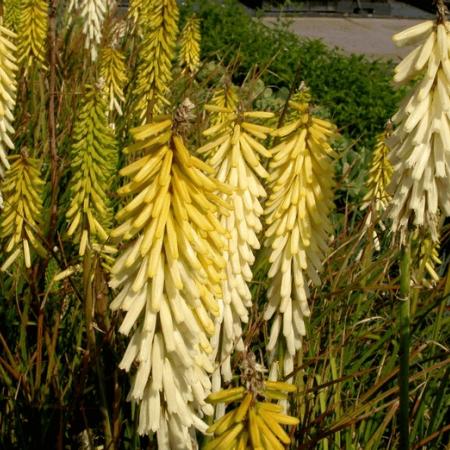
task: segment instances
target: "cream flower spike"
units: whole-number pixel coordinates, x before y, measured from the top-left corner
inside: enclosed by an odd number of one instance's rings
[[[139,434],[157,433],[159,449],[190,449],[195,447],[190,438],[194,428],[204,432],[207,426],[200,417],[204,414],[212,414],[213,408],[204,401],[211,390],[209,374],[213,369],[209,355],[212,351],[209,340],[215,330],[213,320],[220,312],[217,298],[221,297],[221,285],[225,275],[226,262],[223,256],[227,231],[215,217],[230,207],[217,196],[216,192],[229,194],[231,190],[211,177],[213,168],[190,154],[180,134],[185,120],[189,115],[192,104],[184,102],[173,117],[163,117],[131,131],[136,142],[125,149],[125,154],[142,155],[120,171],[121,175],[130,177],[130,181],[118,190],[119,195],[134,196],[117,215],[120,226],[112,232],[112,237],[130,242],[113,266],[110,286],[120,290],[111,305],[112,310],[122,309],[126,314],[119,331],[125,335],[133,333],[120,365],[127,372],[133,367],[137,367],[128,399],[140,403]]]
[[[329,233],[333,232],[329,214],[333,208],[334,182],[333,159],[336,155],[330,146],[330,140],[336,135],[336,127],[329,122],[315,117],[310,112],[308,93],[301,91],[288,103],[292,110],[291,121],[271,134],[281,139],[281,143],[272,149],[273,156],[269,166],[270,176],[269,180],[270,196],[265,206],[267,228],[265,245],[270,251],[269,261],[271,265],[269,272],[270,284],[267,292],[268,302],[263,318],[268,321],[273,318],[269,343],[266,348],[274,358],[280,336],[284,337],[280,344],[285,345],[285,357],[281,364],[281,371],[286,375],[292,371],[296,352],[301,348],[302,338],[306,334],[304,318],[310,315],[308,304],[309,291],[308,284],[320,284],[319,273],[328,248]]]
[[[85,36],[85,48],[91,51],[90,53],[92,61],[96,61],[98,54],[98,48],[100,44],[102,36],[102,30],[103,24],[107,11],[107,2],[104,0],[78,0],[78,6],[83,23],[83,33]]]
[[[16,101],[17,83],[16,78],[17,70],[16,59],[15,55],[17,50],[15,46],[11,41],[16,38],[16,35],[3,26],[0,17],[0,113],[0,179],[5,176],[5,171],[10,165],[7,158],[7,149],[13,149],[14,145],[11,139],[11,135],[15,132],[12,123],[14,119],[13,112],[15,107]]]
[[[213,389],[218,390],[221,386],[221,377],[226,383],[232,379],[231,355],[235,349],[243,351],[242,332],[242,323],[248,322],[248,309],[251,305],[251,295],[248,284],[252,279],[251,267],[254,261],[254,250],[260,247],[258,234],[262,229],[260,217],[264,211],[259,201],[267,196],[260,179],[268,178],[268,174],[261,162],[262,158],[270,158],[271,154],[259,141],[266,138],[271,129],[267,127],[253,123],[251,119],[264,119],[273,117],[273,113],[256,111],[246,112],[207,104],[205,110],[226,115],[224,120],[204,131],[204,135],[211,138],[210,142],[198,150],[199,154],[208,154],[207,162],[214,168],[218,180],[235,189],[229,199],[233,206],[232,214],[220,217],[221,225],[226,229],[230,236],[225,257],[227,263],[226,270],[227,276],[222,285],[221,316],[216,325],[216,333],[212,344],[217,352],[218,367],[213,377]]]
[[[450,214],[450,72],[448,24],[443,17],[436,22],[427,21],[399,33],[393,37],[395,43],[402,46],[416,45],[415,49],[396,67],[394,81],[401,84],[416,78],[422,78],[403,102],[399,110],[392,119],[397,128],[388,143],[391,149],[389,157],[393,165],[394,173],[389,189],[393,197],[389,214],[393,221],[393,230],[399,232],[402,239],[408,226],[412,222],[417,226],[429,229],[434,239],[437,239],[436,218],[440,211],[445,217]]]

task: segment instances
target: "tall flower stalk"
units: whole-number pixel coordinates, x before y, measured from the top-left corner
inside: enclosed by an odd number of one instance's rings
[[[275,359],[275,353],[279,343],[286,348],[281,363],[282,374],[287,375],[293,371],[295,356],[302,346],[302,338],[306,333],[305,320],[310,314],[308,302],[310,284],[320,285],[319,275],[328,247],[329,235],[333,229],[330,218],[330,214],[333,208],[334,182],[333,160],[336,155],[330,145],[331,140],[336,134],[336,127],[326,120],[320,119],[311,113],[308,93],[302,90],[289,101],[289,106],[292,110],[289,123],[271,134],[281,139],[279,144],[271,150],[273,156],[269,166],[269,181],[270,195],[265,206],[267,228],[265,245],[270,251],[269,261],[271,265],[268,275],[271,282],[267,291],[268,303],[264,315],[265,320],[273,319],[267,350],[272,352],[272,359]]]
[[[140,403],[139,434],[157,433],[159,449],[194,449],[193,434],[194,427],[204,432],[207,426],[200,417],[204,414],[212,414],[212,408],[204,401],[211,388],[209,374],[213,369],[209,356],[212,351],[209,339],[214,332],[214,320],[220,313],[217,299],[221,297],[221,286],[224,279],[226,262],[223,256],[227,231],[215,217],[229,207],[215,192],[230,193],[230,189],[210,177],[214,170],[208,165],[190,154],[184,143],[182,133],[190,114],[192,104],[186,100],[178,109],[173,117],[164,117],[131,131],[135,142],[125,149],[126,154],[143,155],[121,170],[122,175],[130,178],[129,182],[119,189],[119,196],[134,196],[116,216],[120,223],[111,236],[130,242],[114,265],[112,272],[111,287],[120,289],[111,306],[112,310],[122,309],[126,314],[119,331],[127,336],[132,331],[132,337],[119,367],[128,371],[136,369],[128,399]]]
[[[394,230],[400,233],[400,290],[401,300],[399,306],[399,357],[400,361],[399,380],[399,447],[408,449],[410,444],[409,425],[409,373],[410,327],[411,238],[410,233],[412,223],[430,234],[434,241],[438,241],[438,228],[439,216],[450,216],[450,117],[450,87],[449,34],[444,1],[437,0],[437,21],[426,21],[397,34],[392,38],[398,46],[416,46],[396,68],[394,80],[398,83],[404,83],[421,76],[421,81],[414,87],[392,120],[397,126],[390,143],[391,149],[390,158],[393,164],[394,173],[390,188],[393,195],[392,206],[390,210]]]
[[[450,65],[448,44],[449,34],[444,16],[436,22],[428,21],[417,25],[394,36],[394,41],[398,46],[416,45],[415,49],[396,67],[394,81],[400,84],[408,82],[412,79],[422,77],[421,81],[410,92],[393,118],[396,128],[388,144],[392,148],[389,157],[392,162],[394,171],[390,189],[393,197],[390,215],[393,220],[393,228],[404,237],[410,224],[428,229],[437,240],[437,218],[440,213],[446,216],[450,215],[450,167],[448,163],[450,159],[450,119],[448,113],[450,109]]]
[[[234,109],[212,105],[205,105],[207,110],[225,115],[227,118],[202,133],[211,138],[210,142],[198,150],[200,154],[208,154],[207,161],[214,169],[218,180],[232,187],[234,192],[227,198],[233,205],[232,212],[220,218],[220,222],[229,235],[227,249],[224,255],[227,262],[225,279],[222,284],[221,316],[218,322],[213,344],[217,352],[218,366],[213,379],[213,389],[218,390],[221,385],[221,377],[226,383],[232,379],[231,356],[235,349],[244,350],[242,338],[242,324],[248,322],[248,309],[252,304],[248,283],[253,279],[251,267],[255,258],[253,252],[260,247],[258,235],[262,229],[260,217],[264,211],[259,201],[267,196],[260,179],[268,178],[268,173],[261,163],[272,154],[260,143],[272,129],[255,123],[251,120],[271,118],[273,114],[268,112],[252,111],[242,111],[239,107]]]

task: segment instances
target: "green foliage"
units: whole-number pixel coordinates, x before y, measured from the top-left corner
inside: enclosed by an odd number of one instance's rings
[[[204,57],[213,57],[234,68],[234,78],[238,84],[245,77],[252,67],[256,66],[266,84],[275,88],[290,86],[299,67],[301,79],[311,88],[313,100],[329,110],[332,118],[343,131],[351,137],[371,141],[384,127],[386,120],[392,115],[401,96],[391,85],[393,65],[380,60],[372,61],[361,55],[347,55],[338,50],[330,49],[321,40],[302,39],[287,30],[285,24],[280,20],[272,30],[258,20],[249,16],[236,0],[225,0],[223,4],[209,0],[196,3],[197,13],[202,21],[202,51]]]
[[[308,339],[300,363],[305,372],[298,379],[305,390],[299,395],[297,407],[302,421],[299,435],[300,449],[346,448],[399,449],[397,438],[391,435],[391,442],[387,437],[398,425],[396,417],[398,406],[398,338],[396,334],[398,299],[398,274],[395,266],[398,255],[390,250],[385,235],[379,254],[374,254],[370,232],[358,223],[352,226],[351,211],[342,216],[343,229],[334,243],[333,258],[325,267],[323,287],[313,293],[313,312],[309,326]],[[411,444],[423,449],[419,444],[425,435],[440,431],[429,448],[444,449],[449,436],[442,432],[446,424],[442,414],[450,408],[448,396],[443,400],[438,397],[448,390],[448,351],[429,340],[437,332],[444,341],[450,339],[449,317],[441,314],[448,297],[437,290],[429,290],[417,284],[412,284],[412,292],[420,298],[412,325],[410,389],[411,394]],[[432,410],[440,411],[434,420],[426,420]],[[420,262],[416,260],[412,263],[416,268]]]

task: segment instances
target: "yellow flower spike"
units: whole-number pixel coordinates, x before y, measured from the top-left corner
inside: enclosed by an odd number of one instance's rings
[[[393,230],[399,232],[402,240],[405,236],[406,230],[412,224],[419,227],[425,227],[431,234],[434,241],[438,239],[436,224],[438,215],[450,216],[450,170],[447,162],[450,155],[450,118],[446,112],[450,107],[450,62],[448,55],[449,26],[446,20],[436,22],[428,21],[403,31],[393,37],[394,42],[402,46],[413,45],[417,47],[395,68],[394,82],[401,84],[406,83],[413,79],[420,79],[392,118],[396,128],[388,143],[391,149],[389,157],[393,165],[393,175],[389,190],[392,195],[392,200],[389,214],[393,221]]]
[[[4,20],[4,26],[14,32],[16,32],[19,24],[21,7],[22,0],[3,0]]]
[[[4,240],[6,253],[9,253],[0,270],[5,272],[22,253],[26,267],[31,268],[31,248],[41,256],[45,255],[45,250],[40,241],[39,236],[41,232],[42,214],[43,205],[42,194],[44,183],[40,177],[39,160],[28,157],[25,150],[21,155],[10,157],[12,164],[2,185],[4,200],[4,207],[0,215],[0,238]]]
[[[427,288],[431,288],[439,282],[440,278],[437,272],[437,266],[441,265],[443,261],[439,258],[440,240],[433,240],[430,235],[423,236],[419,229],[416,229],[412,235],[413,261],[419,261],[418,267],[413,267],[413,278],[417,284],[422,285]]]
[[[23,0],[21,7],[20,20],[17,28],[18,42],[17,46],[18,62],[25,67],[26,72],[30,69],[32,65],[36,65],[45,69],[46,49],[46,44],[48,25],[48,3],[44,0]]]
[[[281,413],[281,406],[276,404],[258,400],[260,396],[265,397],[265,393],[258,388],[258,383],[250,383],[246,389],[241,387],[220,391],[210,395],[206,401],[216,404],[221,401],[228,404],[237,403],[234,407],[210,426],[206,432],[215,436],[202,448],[206,450],[218,449],[237,450],[249,448],[254,450],[262,448],[271,449],[285,449],[291,442],[290,437],[282,425],[296,425],[300,422],[297,418]],[[278,392],[285,394],[296,390],[295,386],[288,383],[277,383]],[[260,384],[263,386],[269,382]]]
[[[328,236],[332,227],[330,220],[330,213],[333,208],[334,171],[333,164],[334,151],[330,148],[330,141],[336,134],[336,127],[327,121],[317,118],[309,112],[308,93],[301,89],[290,102],[289,123],[274,132],[282,140],[272,150],[273,158],[269,165],[270,176],[269,181],[270,196],[265,205],[267,229],[265,245],[270,251],[269,261],[271,265],[269,272],[270,284],[267,293],[269,302],[264,313],[265,321],[273,318],[270,339],[266,350],[274,352],[281,335],[287,351],[282,365],[284,373],[290,373],[293,369],[294,356],[301,346],[301,341],[306,332],[304,318],[310,315],[308,304],[309,289],[308,284],[312,283],[316,285],[320,283],[319,273],[327,251]],[[284,394],[266,392],[270,398],[283,399]]]
[[[0,179],[4,177],[6,171],[9,167],[9,163],[7,157],[7,149],[13,149],[14,145],[10,136],[15,132],[12,126],[13,118],[13,112],[15,107],[16,101],[17,82],[16,77],[17,72],[16,57],[17,50],[15,46],[11,41],[15,40],[16,35],[3,26],[0,19],[0,112]]]
[[[391,136],[391,131],[390,129],[378,135],[369,170],[367,182],[366,181],[367,192],[363,200],[363,208],[366,208],[372,204],[375,211],[381,213],[386,209],[391,198],[387,190],[387,189],[392,177],[392,165],[388,159],[388,155],[390,150],[385,141]]]
[[[93,248],[94,243],[103,244],[108,238],[108,231],[111,227],[112,213],[108,192],[117,167],[117,145],[113,131],[108,125],[108,109],[105,96],[102,90],[97,87],[88,87],[78,116],[74,125],[71,169],[72,175],[69,184],[69,188],[71,201],[66,215],[68,222],[68,229],[67,234],[79,244],[79,254],[83,255],[87,247]]]
[[[217,107],[216,114],[212,115],[211,121],[214,125],[219,124],[224,122],[233,114],[236,109],[238,105],[239,99],[238,92],[238,88],[230,82],[231,81],[226,80],[223,87],[216,89],[212,97],[210,107]]]
[[[128,11],[128,17],[130,22],[133,29],[137,26],[140,30],[138,31],[142,32],[142,27],[145,26],[145,21],[148,16],[149,12],[149,8],[151,5],[151,1],[147,0],[130,0]]]
[[[389,121],[384,132],[377,136],[375,148],[374,148],[367,178],[366,185],[367,191],[363,199],[361,210],[368,209],[368,213],[365,222],[365,227],[368,228],[377,223],[383,231],[386,228],[381,220],[381,216],[388,207],[391,197],[388,191],[389,182],[391,182],[393,169],[388,157],[390,150],[386,142],[390,138],[392,131],[392,123]],[[373,228],[372,232],[374,247],[378,252],[380,249],[380,240],[377,231]]]
[[[230,197],[224,196],[223,199],[229,199],[233,206],[231,214],[219,218],[222,227],[229,237],[225,257],[227,264],[226,270],[227,278],[222,282],[221,316],[217,322],[213,345],[217,354],[217,360],[221,362],[213,378],[213,389],[218,390],[221,386],[221,377],[225,381],[230,381],[232,377],[230,362],[231,355],[235,348],[243,350],[242,331],[242,323],[248,322],[248,309],[251,305],[251,295],[248,285],[252,278],[251,266],[254,261],[253,251],[261,246],[257,236],[262,228],[260,217],[264,210],[259,201],[267,195],[260,180],[268,175],[262,163],[259,146],[263,147],[260,143],[256,146],[257,139],[250,134],[255,130],[259,133],[263,129],[268,132],[267,128],[251,123],[252,115],[229,109],[230,113],[220,126],[214,125],[204,133],[211,137],[211,142],[197,150],[201,154],[206,154],[208,163],[214,168],[218,180],[234,188]],[[206,109],[214,112],[218,111],[216,105],[206,106]],[[274,115],[269,113],[263,113],[264,118]]]
[[[138,139],[132,146],[141,154],[140,158],[151,157],[142,165],[135,161],[123,169],[131,178],[125,195],[132,195],[133,208],[124,207],[125,213],[118,212],[123,221],[114,235],[130,242],[117,259],[112,270],[111,287],[120,289],[111,306],[113,310],[122,309],[127,313],[119,331],[127,335],[132,332],[131,340],[119,367],[127,371],[136,366],[129,399],[140,403],[139,434],[158,432],[158,441],[169,448],[190,447],[192,426],[205,433],[207,426],[200,418],[201,413],[212,414],[212,407],[204,401],[210,390],[209,372],[213,369],[209,359],[209,337],[214,331],[213,316],[218,313],[217,297],[220,293],[221,281],[224,264],[222,253],[225,242],[215,223],[204,210],[206,203],[212,215],[222,214],[224,207],[216,194],[229,192],[229,188],[212,178],[205,176],[196,157],[191,155],[178,131],[190,115],[191,104],[186,100],[177,110],[173,120],[162,119],[140,127],[131,133]],[[150,172],[144,169],[151,164]]]
[[[172,63],[175,53],[175,46],[178,30],[178,22],[179,12],[176,0],[149,0],[148,10],[145,14],[145,21],[141,25],[143,37],[138,56],[137,77],[136,85],[131,94],[133,112],[141,123],[145,122],[147,117],[160,113],[168,103],[167,96],[170,83],[172,79]]]
[[[200,41],[201,37],[200,32],[200,20],[193,14],[187,21],[181,33],[180,39],[181,43],[180,54],[180,66],[186,71],[191,74],[194,74],[198,70],[200,63]]]
[[[121,105],[125,102],[124,89],[128,79],[126,72],[125,57],[121,51],[112,47],[108,47],[101,50],[100,63],[100,76],[104,81],[104,87],[109,99],[109,109],[111,112],[115,110],[119,115],[122,115],[122,109]]]

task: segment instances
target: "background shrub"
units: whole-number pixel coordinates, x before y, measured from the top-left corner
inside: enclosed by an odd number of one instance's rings
[[[213,57],[227,65],[236,65],[234,72],[235,81],[239,83],[255,65],[266,84],[278,89],[291,84],[298,67],[302,78],[311,89],[314,101],[328,109],[332,118],[347,135],[366,143],[372,143],[375,135],[383,129],[386,121],[393,113],[401,94],[391,84],[393,65],[391,61],[372,60],[360,55],[346,55],[342,51],[329,48],[321,40],[301,38],[286,29],[289,22],[281,20],[271,29],[248,14],[245,9],[235,0],[226,0],[222,3],[209,0],[204,0],[195,4],[195,8],[202,20],[202,45],[203,57],[209,59]],[[185,10],[193,8],[191,3]]]

